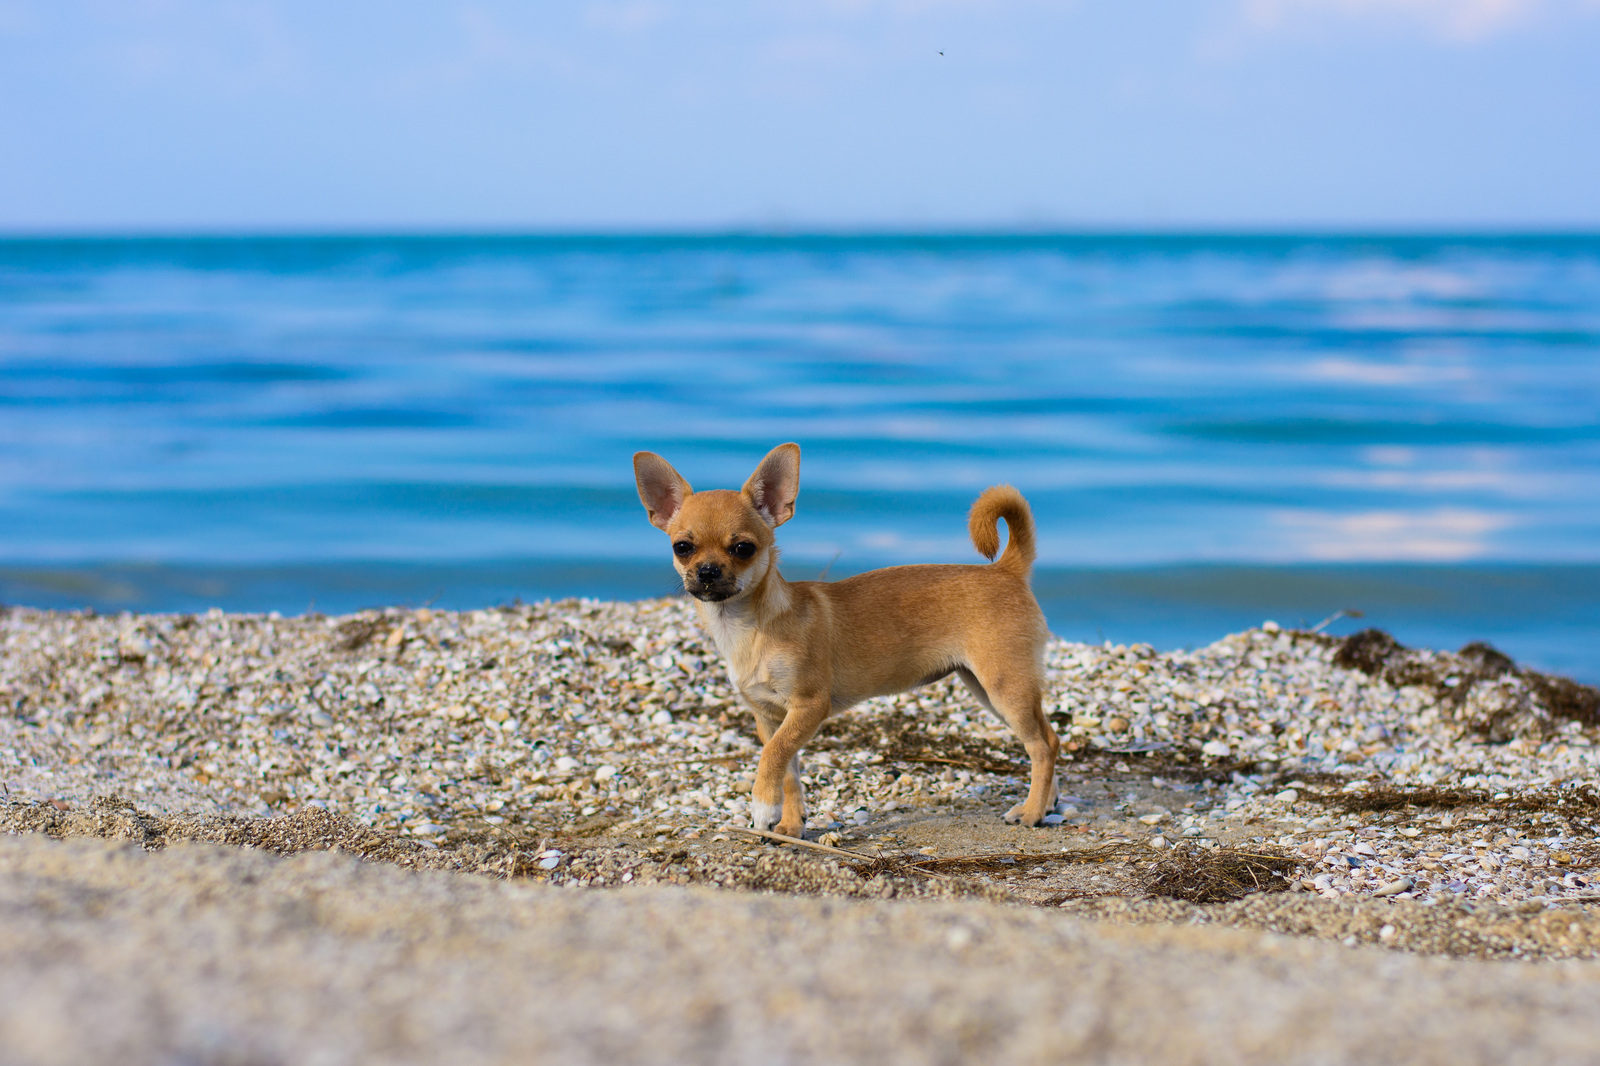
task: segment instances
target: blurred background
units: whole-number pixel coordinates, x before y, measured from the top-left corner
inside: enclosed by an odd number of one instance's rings
[[[737,486],[768,447],[792,438],[805,449],[799,514],[781,533],[791,577],[916,561],[973,561],[964,512],[985,485],[1011,481],[1032,500],[1042,537],[1036,586],[1055,632],[1071,639],[1195,646],[1266,618],[1297,626],[1352,608],[1407,643],[1450,647],[1481,638],[1534,665],[1600,681],[1600,69],[1600,4],[1590,0],[1152,0],[1143,3],[915,1],[479,4],[0,0],[0,602],[107,610],[344,610],[389,603],[471,606],[566,595],[636,598],[673,592],[666,547],[637,504],[628,456],[656,449],[699,487]]]

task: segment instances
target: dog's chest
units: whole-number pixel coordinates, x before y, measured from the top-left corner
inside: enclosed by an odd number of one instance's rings
[[[725,610],[707,610],[702,617],[708,631],[727,664],[733,682],[742,693],[752,699],[781,703],[787,699],[790,672],[779,656],[773,655],[762,638],[754,620],[743,614]]]

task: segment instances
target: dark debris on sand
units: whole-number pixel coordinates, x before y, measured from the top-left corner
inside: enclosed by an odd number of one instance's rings
[[[1589,728],[1600,724],[1600,690],[1568,679],[1516,666],[1512,659],[1482,641],[1469,643],[1454,654],[1407,648],[1383,630],[1368,628],[1343,639],[1332,657],[1335,665],[1381,678],[1396,687],[1415,686],[1432,690],[1434,697],[1466,728],[1499,743],[1522,735],[1554,732],[1562,722],[1573,721]]]

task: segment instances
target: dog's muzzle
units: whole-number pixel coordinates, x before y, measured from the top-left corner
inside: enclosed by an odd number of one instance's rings
[[[701,565],[694,570],[684,574],[684,583],[686,591],[692,596],[705,601],[716,602],[728,599],[738,591],[736,579],[717,565],[708,563]]]

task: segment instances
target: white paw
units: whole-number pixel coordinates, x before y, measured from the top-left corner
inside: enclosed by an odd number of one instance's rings
[[[1003,815],[1003,820],[1009,824],[1019,824],[1022,819],[1022,813],[1025,805],[1020,802]]]
[[[768,804],[752,800],[751,805],[751,815],[754,828],[765,831],[772,831],[781,819],[782,813],[781,804]]]

